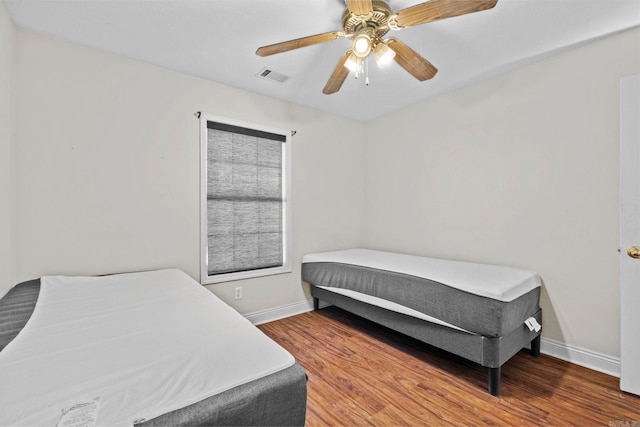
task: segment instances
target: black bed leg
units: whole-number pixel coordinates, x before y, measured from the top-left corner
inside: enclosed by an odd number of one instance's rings
[[[488,383],[488,388],[491,395],[495,396],[499,396],[500,394],[501,367],[497,367],[495,368],[489,368]]]
[[[319,299],[315,297],[313,299],[313,309],[314,311],[318,311],[319,309]]]
[[[539,357],[540,355],[541,341],[541,335],[538,335],[535,339],[531,341],[531,355],[535,357]]]

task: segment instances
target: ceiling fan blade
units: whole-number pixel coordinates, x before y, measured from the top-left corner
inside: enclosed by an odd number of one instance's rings
[[[373,9],[372,0],[346,0],[347,9],[355,15],[367,15],[374,10]]]
[[[348,59],[352,52],[353,51],[349,50],[342,56],[337,65],[325,86],[323,90],[323,94],[331,94],[335,93],[339,91],[346,78],[349,73],[349,69],[345,65]]]
[[[432,0],[396,12],[396,21],[399,28],[407,27],[471,13],[493,8],[496,4],[498,0]]]
[[[335,40],[344,36],[344,32],[340,31],[332,31],[334,32],[329,32],[301,38],[265,46],[258,48],[256,54],[263,57],[292,50],[317,44]]]
[[[417,79],[421,81],[427,80],[433,78],[437,72],[437,69],[429,62],[405,44],[396,39],[392,38],[385,42],[387,46],[395,52],[394,60],[403,68]]]

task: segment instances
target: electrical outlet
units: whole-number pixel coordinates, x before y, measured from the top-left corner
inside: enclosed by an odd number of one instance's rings
[[[234,292],[234,298],[235,300],[239,300],[242,299],[242,287],[235,287]]]

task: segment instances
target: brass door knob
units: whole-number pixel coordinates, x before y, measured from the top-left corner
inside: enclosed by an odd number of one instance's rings
[[[633,258],[640,258],[640,247],[636,246],[631,246],[627,251],[628,256],[632,257]]]

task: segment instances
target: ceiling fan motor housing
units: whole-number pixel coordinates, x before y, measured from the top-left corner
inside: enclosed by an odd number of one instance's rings
[[[373,9],[368,15],[358,15],[354,14],[347,9],[343,12],[343,26],[346,38],[355,38],[362,34],[368,35],[374,45],[390,30],[389,19],[392,15],[392,10],[388,3],[383,0],[372,0]]]

